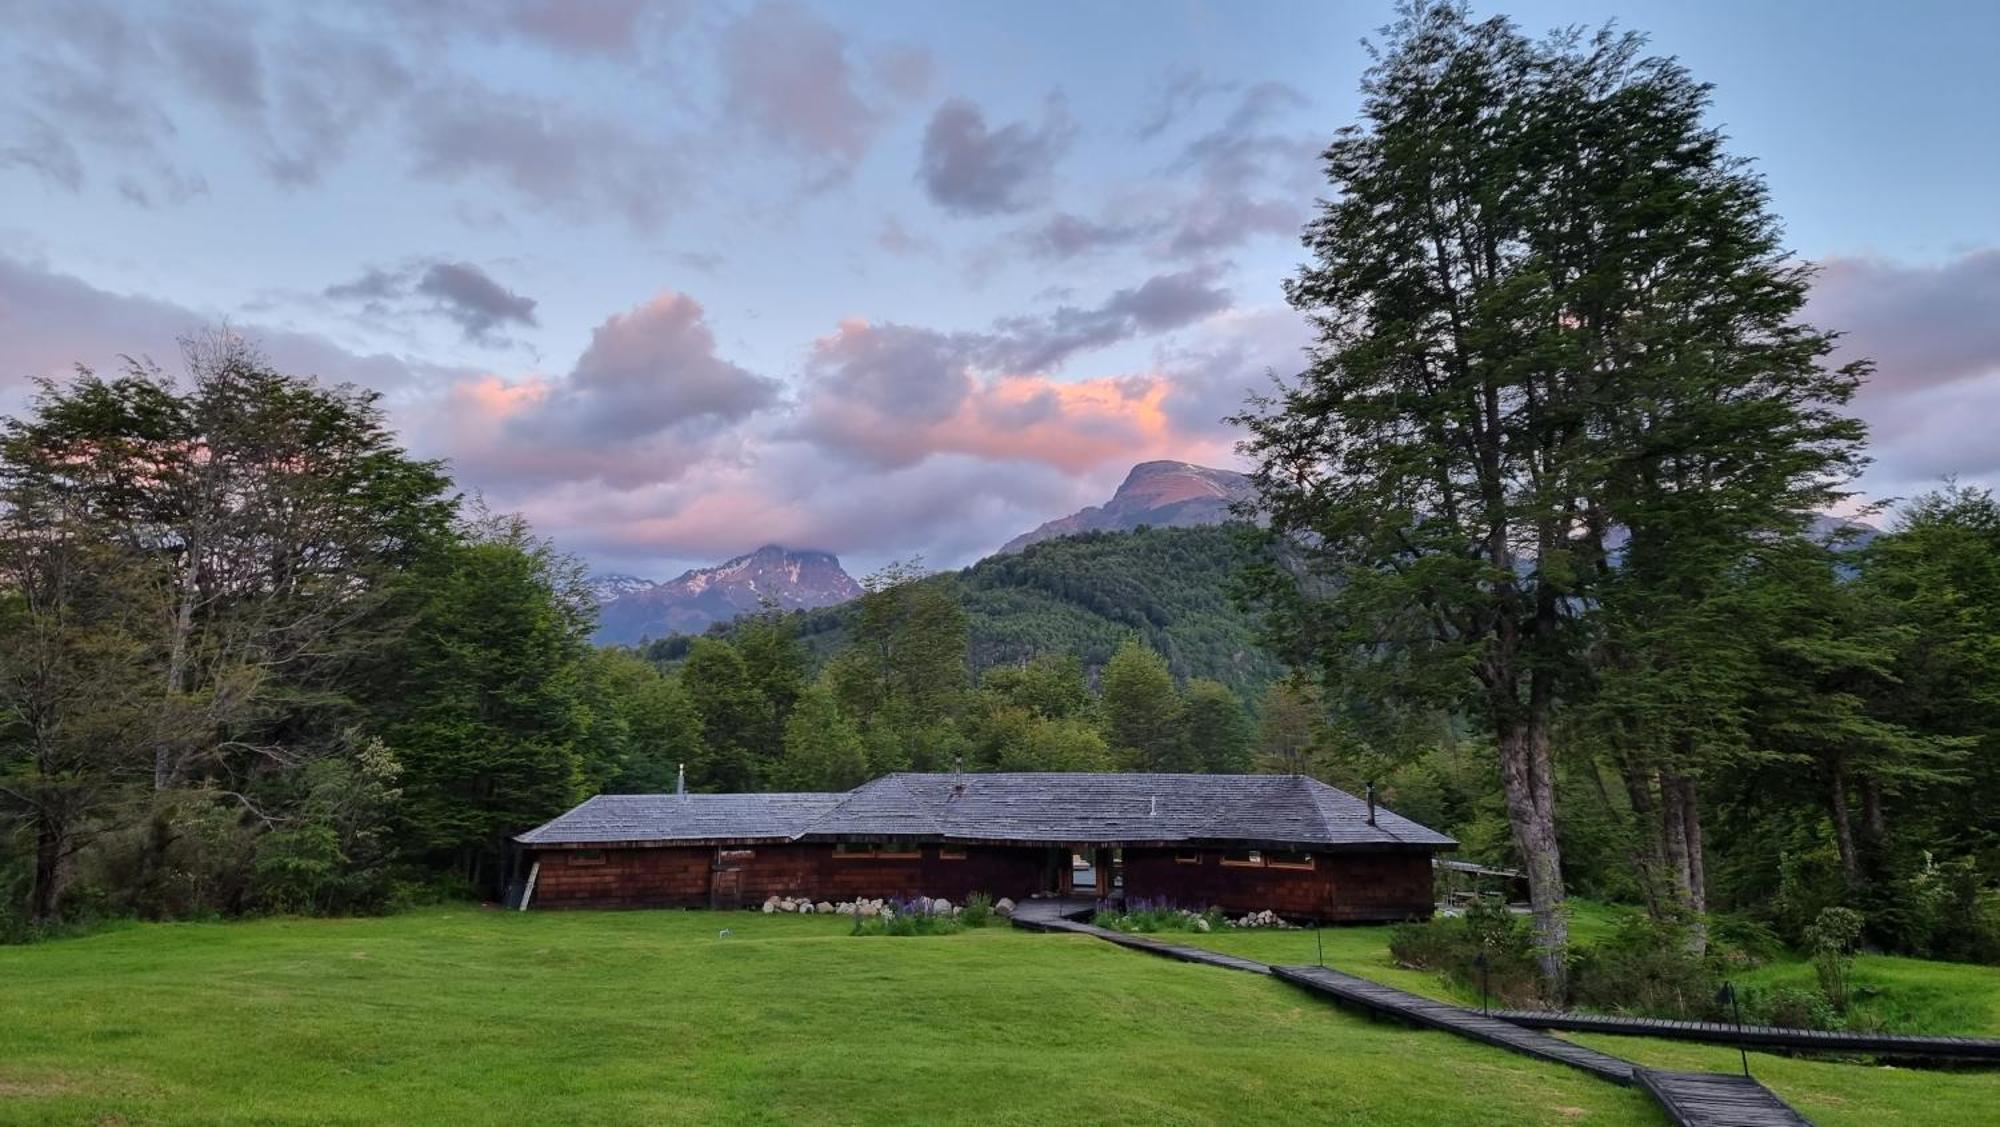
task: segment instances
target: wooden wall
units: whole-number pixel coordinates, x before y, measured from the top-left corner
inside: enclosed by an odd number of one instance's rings
[[[755,907],[772,895],[835,901],[869,898],[942,896],[960,903],[973,891],[1021,899],[1050,887],[1051,850],[1034,847],[968,846],[964,860],[941,858],[937,845],[924,845],[909,859],[843,857],[826,844],[778,844],[720,850],[708,846],[602,850],[602,862],[584,861],[576,851],[544,850],[531,907]],[[1430,915],[1434,899],[1430,855],[1422,851],[1319,853],[1310,870],[1224,865],[1220,850],[1198,850],[1199,864],[1176,861],[1182,850],[1130,849],[1122,851],[1125,896],[1157,899],[1192,908],[1217,906],[1236,913],[1271,909],[1285,916],[1333,921],[1399,920]],[[1067,850],[1057,871],[1067,875]]]
[[[533,858],[542,862],[531,907],[684,907],[733,906],[756,907],[771,895],[838,901],[862,898],[941,896],[960,903],[974,891],[1021,900],[1042,888],[1049,865],[1046,849],[968,846],[963,859],[942,858],[936,845],[923,845],[908,859],[839,856],[826,844],[778,844],[719,850],[713,847],[669,847],[603,850],[601,863],[581,859],[575,850],[539,850]]]
[[[1272,910],[1284,916],[1332,921],[1376,921],[1428,917],[1434,905],[1430,853],[1421,851],[1313,853],[1313,869],[1223,865],[1220,850],[1127,849],[1123,854],[1126,897],[1165,900],[1179,906],[1198,909],[1214,906],[1233,912]],[[1176,859],[1191,852],[1199,862],[1187,863]]]

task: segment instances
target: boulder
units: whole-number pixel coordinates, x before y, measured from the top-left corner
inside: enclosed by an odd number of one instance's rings
[[[797,910],[800,914],[811,914],[815,911],[815,907],[812,902],[803,900],[798,903]]]
[[[928,909],[932,914],[943,915],[952,914],[953,906],[948,899],[939,898],[928,902]]]
[[[1002,916],[1011,916],[1017,904],[1010,898],[1003,897],[993,904],[993,911]]]
[[[831,902],[821,901],[814,905],[814,911],[819,914],[829,914],[835,912],[835,907]]]

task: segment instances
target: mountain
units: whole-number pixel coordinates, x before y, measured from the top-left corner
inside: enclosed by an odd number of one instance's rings
[[[1176,675],[1215,678],[1252,697],[1282,673],[1273,656],[1255,646],[1255,620],[1231,602],[1234,576],[1253,557],[1235,529],[1205,525],[1181,528],[1151,527],[1130,532],[1089,532],[1048,540],[1016,553],[992,556],[959,572],[934,575],[920,582],[953,585],[967,614],[970,662],[975,672],[1045,654],[1076,654],[1093,678],[1124,639],[1136,635],[1163,655]],[[801,612],[791,619],[801,641],[819,661],[847,645],[854,604]],[[647,651],[656,661],[673,662],[685,656],[691,639],[683,636],[657,640]]]
[[[587,582],[593,596],[600,607],[626,595],[656,587],[657,581],[624,574],[611,573],[591,576]]]
[[[999,554],[1017,553],[1028,546],[1048,539],[1092,531],[1128,531],[1142,526],[1185,527],[1218,524],[1232,519],[1231,505],[1254,497],[1250,479],[1241,473],[1173,461],[1154,461],[1137,464],[1108,502],[1048,522],[1005,543]]]
[[[843,570],[837,557],[828,552],[792,550],[772,544],[716,566],[691,570],[672,580],[658,583],[629,576],[610,575],[594,578],[593,587],[600,592],[600,622],[595,637],[596,642],[629,644],[677,633],[694,633],[760,609],[767,601],[784,610],[822,608],[851,600],[862,593],[859,584]]]

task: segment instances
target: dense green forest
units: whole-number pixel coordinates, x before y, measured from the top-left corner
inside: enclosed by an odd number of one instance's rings
[[[1283,673],[1280,664],[1257,643],[1255,619],[1233,598],[1238,574],[1262,550],[1248,541],[1240,525],[1142,529],[1131,532],[1096,532],[1044,541],[1018,553],[990,557],[960,571],[922,578],[923,583],[951,587],[966,614],[969,658],[973,675],[1049,653],[1075,655],[1093,681],[1123,642],[1135,637],[1163,657],[1175,677],[1219,680],[1241,695],[1254,696]],[[853,603],[794,613],[790,627],[819,664],[850,644],[859,606]],[[645,651],[653,659],[670,665],[685,658],[693,638],[677,635],[650,644]],[[708,632],[726,639],[741,628],[726,624]]]

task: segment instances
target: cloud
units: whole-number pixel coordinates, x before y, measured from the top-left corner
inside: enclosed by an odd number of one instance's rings
[[[1108,346],[1136,336],[1170,331],[1230,307],[1230,295],[1215,284],[1218,271],[1210,267],[1199,267],[1175,273],[1156,275],[1137,287],[1117,291],[1099,305],[1088,309],[1065,305],[1044,316],[1008,318],[996,323],[1001,332],[991,339],[986,351],[993,364],[1012,371],[1042,371],[1059,366],[1076,353]]]
[[[1313,136],[1279,130],[1273,122],[1310,104],[1301,93],[1281,83],[1265,82],[1244,89],[1231,113],[1218,128],[1195,139],[1185,149],[1174,170],[1193,174],[1197,185],[1177,210],[1168,252],[1185,256],[1207,256],[1261,235],[1296,235],[1305,219],[1313,185],[1317,182],[1316,157],[1322,145]]]
[[[937,108],[924,134],[919,177],[931,199],[945,209],[969,216],[1023,211],[1045,198],[1055,165],[1075,137],[1076,129],[1059,100],[1051,98],[1039,127],[1018,121],[990,131],[982,111],[972,102],[955,97]]]
[[[511,27],[527,38],[564,52],[587,55],[623,56],[633,53],[645,34],[644,23],[649,17],[677,28],[687,17],[687,4],[652,5],[646,0],[594,0],[590,3],[576,3],[571,0],[519,0],[511,5],[506,16]]]
[[[475,264],[439,259],[414,259],[395,269],[372,267],[352,280],[326,287],[322,296],[338,302],[355,302],[374,319],[396,316],[440,316],[457,325],[468,342],[490,345],[511,344],[499,331],[507,326],[536,327],[536,301],[507,289]]]
[[[767,0],[749,11],[725,30],[720,50],[725,104],[729,114],[775,145],[807,159],[821,183],[843,179],[866,154],[888,114],[864,90],[871,83],[880,84],[891,97],[913,97],[929,84],[930,66],[928,55],[906,49],[882,53],[871,63],[858,63],[845,35],[814,12],[789,0]]]
[[[481,480],[523,489],[563,482],[594,482],[624,491],[672,481],[705,459],[726,459],[743,438],[733,428],[777,403],[782,385],[721,358],[701,305],[686,295],[667,292],[606,320],[594,330],[591,342],[566,377],[505,380],[493,375],[459,381],[431,421],[446,431],[453,461]]]
[[[1118,291],[1096,307],[1063,306],[1046,315],[1002,319],[987,333],[951,333],[915,326],[850,319],[814,344],[806,366],[801,411],[794,433],[852,461],[879,467],[902,467],[942,454],[1036,462],[1079,472],[1144,451],[1147,456],[1185,456],[1186,444],[1169,413],[1173,383],[1156,372],[1059,381],[1046,374],[1075,355],[1140,335],[1167,332],[1226,309],[1229,295],[1214,287],[1208,270],[1153,277],[1140,286]]]
[[[2000,258],[2000,248],[1981,248],[1935,263],[1904,263],[1876,258],[1836,257],[1821,261],[1805,316],[1815,326],[1844,333],[1836,359],[1872,358],[1877,369],[1853,401],[1854,410],[1869,423],[1873,464],[1862,482],[1872,495],[1903,494],[1928,488],[1946,475],[2000,485],[2000,445],[1993,441],[1991,419],[2000,418]]]
[[[118,294],[99,289],[78,278],[0,255],[0,400],[11,397],[18,404],[32,377],[60,377],[79,364],[108,372],[120,368],[124,356],[152,358],[171,370],[180,339],[230,320],[221,312],[192,309],[155,298]],[[228,322],[232,330],[257,341],[271,361],[284,370],[318,376],[332,383],[351,383],[406,397],[470,374],[463,369],[429,364],[384,353],[356,354],[322,336],[251,323]]]
[[[1902,389],[1939,385],[2000,372],[2000,249],[1986,247],[1934,265],[1911,265],[1873,258],[1834,257],[1819,262],[1807,316],[1815,325],[1844,333],[1843,352],[1849,356],[1867,356],[1877,362],[1876,383]]]
[[[1066,212],[1057,212],[1044,221],[1022,232],[1020,237],[1031,256],[1044,260],[1063,261],[1107,250],[1133,245],[1157,233],[1161,226],[1155,222],[1094,221]]]
[[[533,313],[537,302],[505,289],[473,264],[445,262],[432,264],[417,281],[414,292],[435,299],[441,311],[460,326],[467,340],[486,340],[499,325],[511,324],[531,327],[537,324]]]
[[[581,220],[606,211],[624,218],[632,227],[651,230],[665,221],[668,201],[685,195],[685,153],[676,140],[638,133],[616,120],[572,111],[557,102],[491,89],[467,80],[415,100],[409,122],[413,139],[415,175],[444,182],[491,179],[535,204]]]
[[[1176,66],[1169,69],[1163,78],[1155,105],[1134,132],[1140,140],[1150,140],[1171,128],[1213,96],[1236,89],[1235,84],[1211,80],[1197,67]]]

